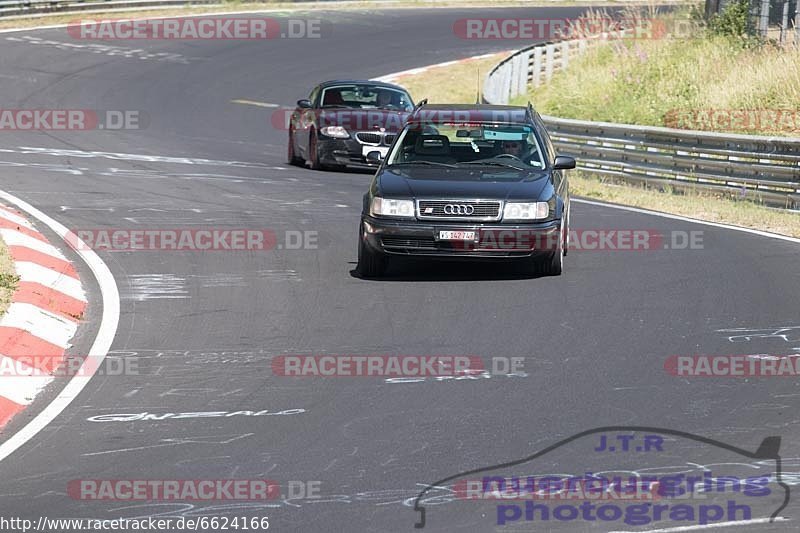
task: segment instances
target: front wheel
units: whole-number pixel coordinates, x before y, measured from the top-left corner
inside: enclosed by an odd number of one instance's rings
[[[541,257],[534,257],[526,260],[526,269],[527,273],[537,276],[558,276],[562,274],[563,270],[563,264],[565,253],[565,242],[568,231],[563,223],[562,224],[556,250],[551,254]]]
[[[323,165],[320,162],[316,132],[312,130],[310,134],[308,145],[308,164],[312,170],[319,170],[323,169]]]
[[[290,128],[287,146],[287,160],[290,165],[299,165],[303,162],[296,154],[294,143],[294,132]]]
[[[359,236],[358,255],[358,262],[356,270],[361,277],[368,278],[374,278],[382,276],[386,271],[388,267],[388,258],[383,254],[372,251],[366,244],[360,234]]]

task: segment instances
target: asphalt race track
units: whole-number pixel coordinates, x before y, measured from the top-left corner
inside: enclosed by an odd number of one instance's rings
[[[286,164],[286,132],[271,125],[272,108],[230,103],[234,98],[290,106],[322,79],[375,77],[424,65],[523,46],[518,42],[461,40],[452,34],[454,20],[471,16],[530,16],[531,10],[441,10],[307,12],[285,16],[325,20],[321,39],[110,42],[107,48],[77,48],[64,28],[0,34],[0,92],[4,108],[141,110],[150,120],[140,131],[2,132],[0,139],[0,186],[71,228],[267,228],[283,239],[300,231],[316,237],[316,246],[284,246],[268,251],[179,251],[99,252],[117,280],[123,309],[110,358],[135,359],[137,371],[121,376],[95,376],[80,396],[44,430],[0,464],[0,514],[27,518],[268,517],[273,531],[411,531],[419,518],[413,499],[430,484],[469,470],[524,458],[566,437],[602,426],[652,426],[698,435],[753,452],[767,436],[781,436],[783,482],[794,489],[800,476],[800,435],[797,378],[676,378],[663,369],[668,356],[700,354],[800,354],[800,245],[763,236],[585,203],[572,204],[572,229],[648,230],[667,239],[679,232],[702,231],[702,248],[683,249],[573,251],[568,256],[563,277],[526,279],[509,266],[401,263],[382,281],[361,280],[355,275],[357,223],[369,173],[316,172]],[[376,377],[290,378],[272,374],[271,359],[284,354],[437,354],[524,358],[524,373],[467,379],[392,383]],[[80,501],[67,493],[70,480],[263,479],[317,483],[320,497],[279,498],[266,502]],[[596,434],[537,459],[515,474],[585,473],[596,458],[598,472],[610,460],[678,473],[689,464],[758,470],[772,467],[684,437],[668,438],[663,451],[613,457],[590,451],[599,445]],[[455,501],[450,488],[437,486],[426,494],[427,531],[637,531],[666,526],[665,522],[633,527],[618,521],[518,521],[498,528],[496,503]],[[87,353],[100,317],[100,290],[85,264],[76,265],[90,292],[90,312],[71,353]],[[54,387],[0,434],[1,443],[24,425],[59,392]],[[734,531],[796,531],[791,521],[728,528]],[[771,516],[782,496],[753,503],[753,519]],[[572,17],[581,9],[536,7],[538,16]],[[162,415],[213,411],[230,415],[203,419]],[[793,497],[779,515],[795,520],[798,506]],[[149,421],[94,416],[151,413]],[[759,330],[745,339],[728,329]]]

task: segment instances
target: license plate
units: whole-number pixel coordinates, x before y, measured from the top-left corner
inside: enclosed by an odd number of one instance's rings
[[[370,146],[362,146],[362,155],[366,157],[369,152],[376,151],[380,152],[382,158],[385,158],[388,151],[388,147]]]
[[[476,241],[476,231],[467,231],[439,230],[439,240],[456,241]]]

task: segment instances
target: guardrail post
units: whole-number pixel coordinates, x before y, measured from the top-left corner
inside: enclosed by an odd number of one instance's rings
[[[503,77],[502,78],[501,93],[500,97],[501,99],[500,103],[507,104],[509,100],[509,96],[511,81],[511,70],[512,65],[509,61],[504,67]]]
[[[526,51],[520,54],[519,68],[518,72],[516,90],[517,95],[526,93],[527,85],[530,53]]]
[[[758,28],[759,35],[763,38],[767,37],[769,18],[770,0],[761,0],[761,7]]]
[[[794,22],[795,29],[794,40],[794,47],[800,47],[800,2],[797,2],[796,7]]]
[[[779,41],[783,46],[788,39],[788,31],[789,9],[789,4],[788,0],[783,0],[783,6],[781,22],[780,35]]]
[[[508,68],[506,71],[506,82],[503,88],[503,94],[505,98],[506,105],[511,98],[511,91],[514,86],[514,63],[513,61],[508,64]]]
[[[515,97],[518,93],[518,87],[519,85],[518,80],[521,76],[522,69],[521,66],[521,59],[519,55],[516,55],[512,60],[512,64],[510,81],[509,88],[509,97],[511,98]]]
[[[550,81],[553,74],[554,62],[555,44],[548,44],[546,47],[545,73],[545,80]]]
[[[542,48],[537,46],[534,50],[533,63],[533,68],[532,77],[533,87],[537,87],[541,84],[542,64]]]

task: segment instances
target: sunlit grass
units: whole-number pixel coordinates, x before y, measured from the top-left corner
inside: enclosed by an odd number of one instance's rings
[[[467,61],[444,67],[438,67],[430,69],[423,73],[404,76],[393,81],[400,84],[408,89],[416,102],[426,97],[431,104],[438,103],[442,104],[455,103],[476,103],[478,95],[478,90],[482,91],[483,81],[491,68],[508,54],[498,54],[489,58]]]
[[[566,71],[556,73],[550,83],[534,89],[517,103],[530,99],[542,114],[578,119],[658,126],[680,127],[750,134],[800,135],[800,53],[790,47],[783,49],[776,46],[747,47],[723,37],[699,39],[631,39],[604,43],[573,62]],[[737,110],[787,110],[781,116],[770,113],[749,114],[750,118],[729,123],[726,117],[734,117]],[[723,112],[721,121],[708,119],[708,112]],[[676,113],[687,118],[679,123],[675,120]],[[766,120],[755,122],[754,116],[759,116]]]

